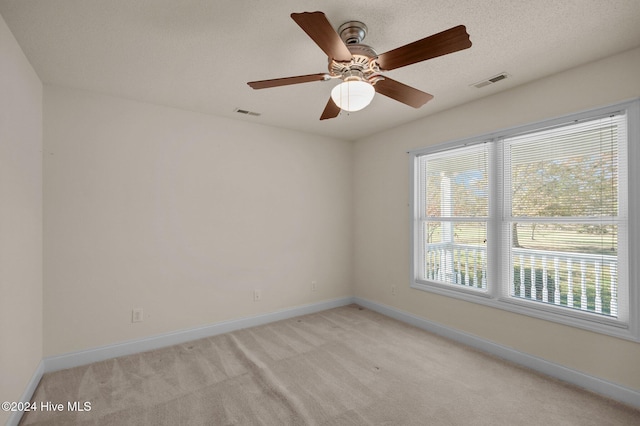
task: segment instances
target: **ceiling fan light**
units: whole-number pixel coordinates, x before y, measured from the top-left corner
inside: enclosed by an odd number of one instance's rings
[[[375,94],[375,90],[370,83],[363,81],[345,81],[334,87],[331,92],[331,97],[334,102],[340,109],[352,112],[361,110],[370,104]]]

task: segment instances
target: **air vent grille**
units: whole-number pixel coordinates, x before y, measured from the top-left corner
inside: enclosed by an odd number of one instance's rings
[[[487,86],[498,82],[502,80],[506,79],[511,76],[510,75],[504,72],[494,76],[476,83],[472,84],[473,87],[479,88]]]
[[[261,114],[261,113],[250,111],[238,108],[235,108],[234,111],[235,112],[246,115],[256,116],[260,116]]]

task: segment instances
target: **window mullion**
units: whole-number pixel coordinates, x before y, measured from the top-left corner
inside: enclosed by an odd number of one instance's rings
[[[611,223],[617,223],[623,221],[619,216],[593,216],[571,217],[541,217],[519,216],[510,216],[506,215],[505,220],[520,223],[583,223],[588,224]]]
[[[501,139],[496,139],[491,142],[490,185],[490,193],[489,202],[490,210],[489,233],[488,231],[489,238],[487,246],[488,254],[488,267],[491,278],[489,288],[492,298],[497,299],[503,296],[508,290],[508,280],[505,279],[503,264],[504,264],[504,241],[505,239],[503,221],[505,214],[503,207],[505,203],[504,178],[504,146]]]

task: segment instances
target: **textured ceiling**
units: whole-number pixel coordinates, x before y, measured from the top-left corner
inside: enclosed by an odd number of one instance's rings
[[[44,84],[80,88],[131,99],[352,140],[503,90],[640,45],[640,0],[417,0],[392,2],[379,0],[321,1],[273,0],[0,0],[0,12]],[[259,90],[248,88],[247,81],[326,72],[327,58],[290,17],[290,12],[323,11],[335,28],[347,20],[365,21],[370,30],[364,42],[381,53],[460,24],[466,25],[473,44],[472,48],[385,73],[390,77],[434,95],[434,100],[417,110],[378,94],[367,109],[329,120],[318,121],[336,80]],[[502,72],[510,73],[511,78],[477,90],[472,84]],[[259,117],[237,114],[235,108],[259,112]]]

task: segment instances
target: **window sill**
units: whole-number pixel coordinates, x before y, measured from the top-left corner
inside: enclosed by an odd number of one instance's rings
[[[448,288],[451,286],[429,281],[417,281],[411,283],[411,288],[487,306],[543,320],[557,323],[635,342],[640,342],[640,336],[637,330],[632,330],[627,323],[603,316],[602,315],[548,305],[543,303],[504,297],[494,297],[484,290],[469,288]]]

